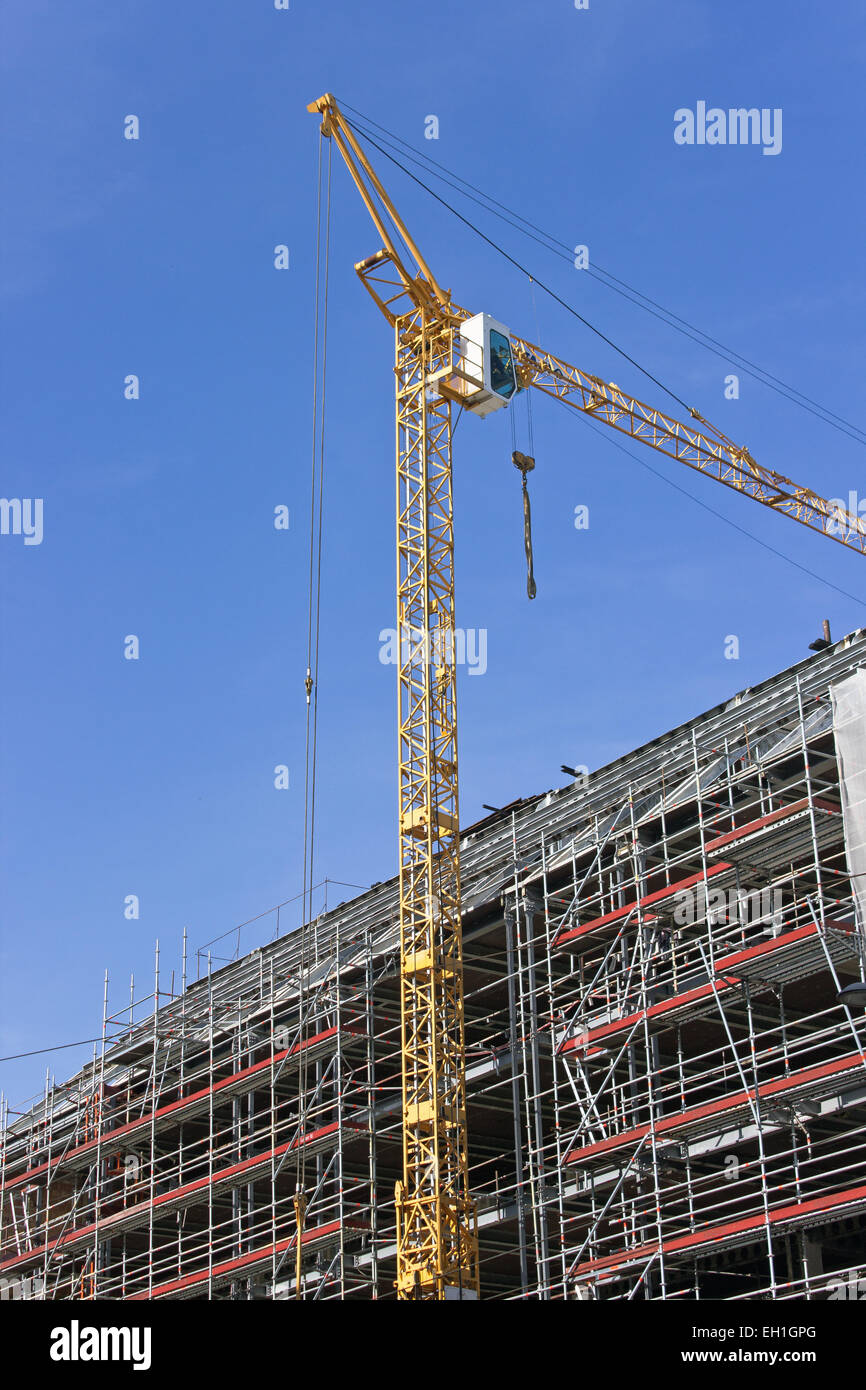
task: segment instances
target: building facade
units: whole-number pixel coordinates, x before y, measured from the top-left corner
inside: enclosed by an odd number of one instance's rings
[[[520,801],[467,829],[461,839],[471,1186],[477,1203],[483,1297],[495,1299],[825,1299],[866,1289],[866,1017],[863,1006],[839,1002],[839,990],[862,977],[866,890],[866,631],[862,630],[563,789]],[[0,1193],[0,1277],[5,1298],[164,1300],[394,1297],[394,1189],[402,1160],[397,886],[391,880],[217,970],[211,961],[172,996],[156,978],[153,995],[105,1018],[105,1045],[89,1065],[19,1116],[5,1115]]]

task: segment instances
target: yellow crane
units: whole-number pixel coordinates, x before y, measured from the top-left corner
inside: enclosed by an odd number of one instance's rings
[[[519,337],[485,313],[470,315],[438,283],[332,95],[324,94],[307,109],[321,115],[321,133],[335,141],[380,236],[382,247],[354,268],[394,332],[396,393],[400,974],[402,1033],[403,1176],[396,1186],[398,1298],[403,1299],[477,1298],[480,1292],[476,1212],[469,1188],[467,1137],[460,877],[452,494],[452,414],[455,405],[482,416],[508,404],[518,390],[533,387],[854,549],[866,552],[866,522],[759,463],[693,410],[688,426]]]

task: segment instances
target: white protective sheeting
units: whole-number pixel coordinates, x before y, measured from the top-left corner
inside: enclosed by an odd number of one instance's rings
[[[830,688],[833,705],[834,730],[839,766],[845,840],[849,871],[852,876],[852,888],[861,936],[866,935],[866,668],[862,668]]]

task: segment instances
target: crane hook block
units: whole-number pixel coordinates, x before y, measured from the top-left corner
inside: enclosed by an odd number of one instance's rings
[[[527,594],[530,600],[535,598],[537,590],[533,570],[533,555],[531,529],[531,512],[527,481],[527,474],[535,468],[535,459],[531,456],[525,455],[518,451],[514,451],[512,455],[512,461],[515,467],[521,472],[522,478],[523,507],[524,515],[524,539],[527,567]]]

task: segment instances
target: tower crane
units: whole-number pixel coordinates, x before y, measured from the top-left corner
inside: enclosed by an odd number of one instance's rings
[[[403,1176],[396,1185],[397,1297],[404,1300],[478,1298],[480,1293],[476,1211],[469,1189],[460,880],[452,491],[452,435],[454,406],[482,417],[508,404],[519,390],[531,387],[559,399],[599,421],[861,553],[866,552],[866,522],[764,466],[693,410],[686,425],[510,332],[489,314],[464,311],[439,283],[392,202],[333,95],[325,94],[306,108],[321,117],[321,132],[336,144],[381,238],[381,248],[354,266],[358,276],[394,332],[396,396],[400,978],[401,1015]]]

